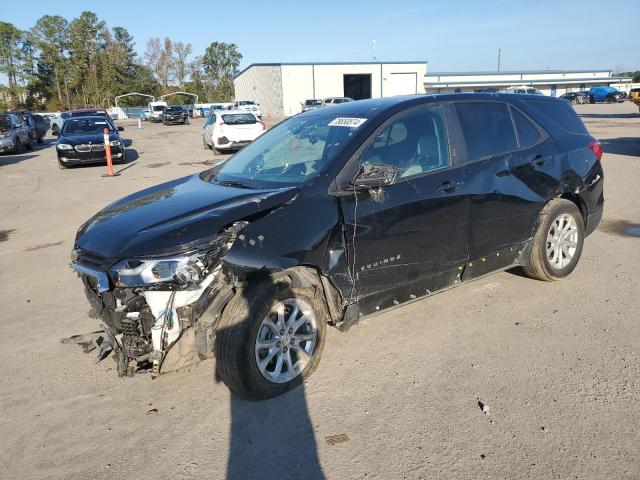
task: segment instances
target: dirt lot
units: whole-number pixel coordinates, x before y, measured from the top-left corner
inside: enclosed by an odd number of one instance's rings
[[[103,179],[104,166],[58,170],[52,138],[45,146],[19,156],[0,156],[0,303],[4,306],[0,321],[0,478],[170,478],[467,478],[640,478],[640,239],[633,236],[640,226],[640,115],[629,101],[621,105],[588,105],[578,107],[591,132],[605,143],[606,207],[603,225],[587,240],[580,265],[569,279],[556,283],[535,282],[512,272],[501,273],[371,318],[345,334],[330,329],[321,366],[306,386],[281,397],[258,404],[237,400],[213,378],[213,361],[204,362],[189,372],[174,373],[152,380],[148,375],[119,379],[110,358],[96,365],[94,354],[84,355],[78,346],[60,344],[60,338],[95,330],[98,324],[86,315],[88,306],[79,281],[67,266],[76,228],[100,208],[124,195],[156,183],[203,170],[214,155],[202,148],[200,119],[187,126],[146,125],[140,130],[126,123],[125,137],[131,139],[130,164],[117,167],[122,176]],[[489,406],[483,414],[478,402]]]

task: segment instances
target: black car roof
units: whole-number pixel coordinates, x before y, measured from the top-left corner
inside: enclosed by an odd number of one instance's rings
[[[319,109],[301,113],[300,116],[315,116],[326,112],[337,115],[352,116],[361,115],[371,119],[387,116],[401,110],[422,104],[450,101],[462,101],[497,100],[509,102],[514,99],[527,99],[539,101],[554,101],[567,102],[563,99],[539,95],[503,93],[452,93],[450,94],[423,94],[399,96],[362,100],[337,104]]]

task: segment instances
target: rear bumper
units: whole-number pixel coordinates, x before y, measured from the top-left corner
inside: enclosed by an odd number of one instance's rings
[[[590,235],[598,226],[602,218],[603,214],[603,208],[598,209],[587,216],[585,231],[585,236]]]
[[[214,145],[217,150],[235,150],[240,149],[251,143],[250,139],[245,141],[230,141],[227,143]]]

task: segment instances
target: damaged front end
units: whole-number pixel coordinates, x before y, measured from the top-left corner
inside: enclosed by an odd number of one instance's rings
[[[233,292],[234,279],[222,272],[221,258],[231,247],[239,232],[248,223],[241,220],[222,230],[213,241],[194,250],[170,256],[143,258],[129,258],[113,263],[113,259],[102,258],[81,248],[74,250],[70,266],[77,271],[85,286],[85,292],[91,305],[92,315],[103,320],[108,345],[113,351],[119,376],[132,376],[135,372],[150,371],[153,375],[186,367],[213,355],[213,338],[220,311]]]

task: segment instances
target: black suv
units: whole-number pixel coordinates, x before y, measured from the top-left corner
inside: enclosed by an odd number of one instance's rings
[[[498,271],[521,265],[531,278],[549,281],[567,277],[579,262],[585,237],[597,227],[603,211],[602,145],[590,135],[568,101],[548,97],[511,94],[455,94],[399,97],[351,102],[296,115],[276,126],[222,164],[209,170],[147,189],[114,202],[85,223],[77,233],[71,265],[80,275],[94,312],[102,318],[122,376],[149,365],[154,375],[215,354],[218,375],[235,394],[255,400],[275,396],[299,384],[315,370],[322,353],[328,323],[346,331],[361,318]]]
[[[185,124],[189,123],[188,117],[189,117],[188,113],[183,107],[179,106],[168,106],[163,112],[161,116],[164,125],[177,124],[175,123]]]

